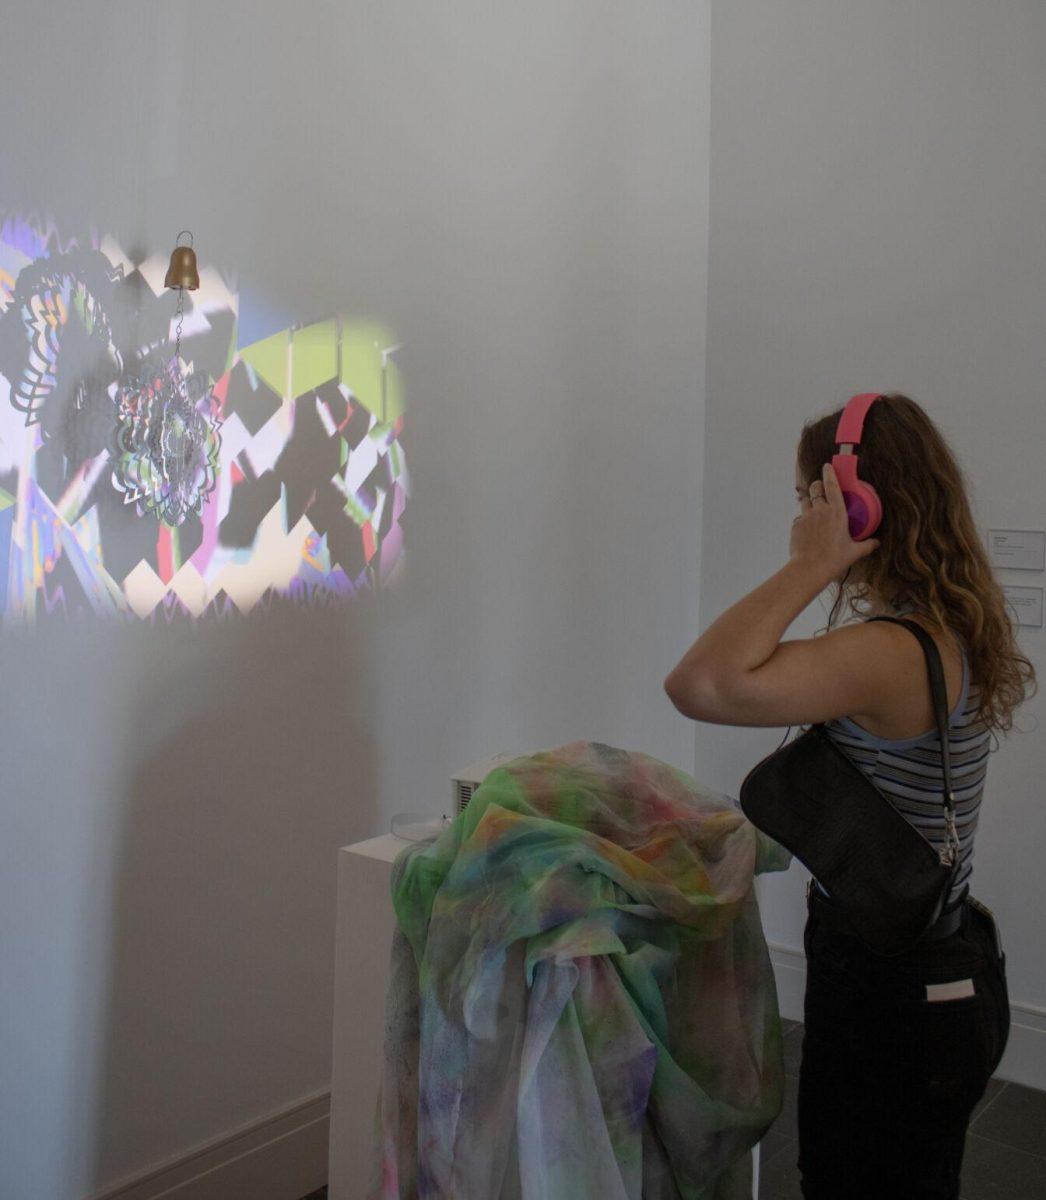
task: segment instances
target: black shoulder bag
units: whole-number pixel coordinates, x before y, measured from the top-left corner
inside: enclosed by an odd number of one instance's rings
[[[944,803],[951,844],[940,852],[900,813],[818,723],[755,765],[740,784],[740,808],[756,827],[791,851],[829,891],[836,906],[843,911],[856,936],[873,952],[892,958],[913,946],[941,915],[961,865],[959,840],[955,827],[948,741],[946,694],[939,652],[931,637],[917,623],[900,618],[873,617],[906,626],[921,642],[927,665],[943,761]]]

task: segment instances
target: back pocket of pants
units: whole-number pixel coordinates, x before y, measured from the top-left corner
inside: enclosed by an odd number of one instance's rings
[[[946,1120],[971,1109],[983,1094],[992,1071],[991,1061],[997,1042],[996,1006],[989,992],[982,987],[973,994],[954,999],[925,1000],[904,1004],[901,1018],[903,1045],[909,1075],[908,1084],[914,1097],[921,1097],[927,1101],[927,1120],[936,1114]]]

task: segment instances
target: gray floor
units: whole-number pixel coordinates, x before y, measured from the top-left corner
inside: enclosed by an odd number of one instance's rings
[[[966,1138],[961,1187],[961,1200],[1042,1200],[1046,1195],[1046,1092],[993,1078],[973,1113]],[[796,1117],[796,1101],[804,1028],[802,1023],[783,1018],[786,1083],[782,1112],[763,1140],[760,1158],[760,1200],[802,1200],[796,1163],[798,1152]]]
[[[994,1078],[974,1111],[967,1135],[962,1174],[962,1200],[1042,1200],[1046,1195],[1046,1092]],[[782,1112],[763,1140],[760,1158],[760,1200],[802,1200],[796,1163],[798,1152],[796,1117],[796,1098],[804,1028],[802,1023],[783,1018],[786,1083]],[[326,1187],[302,1200],[327,1200]]]

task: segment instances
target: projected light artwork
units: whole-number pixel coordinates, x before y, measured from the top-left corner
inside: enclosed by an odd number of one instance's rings
[[[63,241],[53,226],[8,215],[0,221],[0,608],[5,624],[32,623],[53,615],[87,614],[150,620],[242,613],[282,601],[323,605],[387,586],[404,565],[401,520],[411,490],[402,447],[403,401],[393,333],[376,322],[340,315],[302,327],[267,327],[259,311],[241,312],[241,299],[213,268],[202,267],[200,287],[186,298],[180,355],[175,359],[172,326],[176,300],[163,284],[166,261],[159,253],[135,264],[111,238]],[[186,483],[178,494],[155,486],[167,453],[181,453]]]

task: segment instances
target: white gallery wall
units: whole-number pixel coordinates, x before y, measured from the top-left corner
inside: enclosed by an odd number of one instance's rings
[[[0,88],[0,209],[111,234],[133,260],[168,253],[179,230],[191,228],[201,267],[214,266],[293,324],[344,312],[373,316],[397,332],[406,414],[402,440],[411,478],[403,568],[393,588],[335,609],[302,609],[188,626],[75,622],[2,632],[0,911],[0,1196],[21,1200],[81,1200],[329,1087],[336,848],[383,832],[398,810],[441,811],[453,771],[483,756],[598,739],[692,768],[694,727],[668,703],[662,680],[697,634],[703,452],[710,73],[708,3],[538,0],[531,4],[273,3],[192,0],[177,8],[123,1],[107,4],[44,3],[5,10]]]
[[[190,2],[176,9],[124,1],[99,6],[49,2],[4,12],[0,208],[109,231],[131,255],[167,254],[179,229],[192,228],[198,254],[294,323],[358,311],[397,330],[406,415],[402,441],[411,477],[403,569],[392,589],[335,609],[303,609],[188,627],[80,622],[0,635],[0,815],[0,1197],[77,1200],[323,1091],[329,1085],[336,848],[384,831],[393,812],[442,809],[452,771],[497,750],[521,753],[588,738],[654,754],[736,797],[743,774],[785,731],[693,725],[670,707],[661,682],[702,628],[786,561],[794,450],[802,422],[869,388],[906,390],[938,420],[966,469],[980,526],[1043,527],[1044,91],[1045,18],[1038,4],[935,0],[922,4],[541,0],[529,4]],[[991,761],[975,859],[974,893],[996,910],[1006,941],[1011,998],[1033,1025],[1046,1005],[1039,933],[1044,917],[1039,699]],[[801,949],[805,870],[761,880],[766,937],[774,948]],[[1021,647],[1043,672],[1042,631],[1020,630]],[[788,635],[807,636],[825,623],[815,604]]]
[[[741,1],[713,5],[710,247],[700,620],[702,628],[786,563],[794,500],[795,450],[803,422],[832,410],[858,391],[902,391],[921,403],[949,441],[967,478],[978,528],[1046,528],[1046,342],[1042,336],[1046,299],[1046,8],[1019,0],[986,6],[973,0],[932,0],[919,4]],[[1046,1088],[1046,967],[1041,950],[1046,908],[1042,863],[1046,839],[1046,748],[1041,733],[1046,667],[1043,629],[1019,627],[1017,643],[1039,672],[1041,693],[1016,711],[1014,728],[990,759],[975,849],[972,894],[992,908],[1002,932],[1013,1017],[1011,1045],[1022,1049],[1024,1082]],[[782,741],[784,729],[696,726],[696,774],[735,797],[747,770]],[[796,862],[791,871],[759,880],[764,927],[784,979],[793,951],[801,955],[808,872]],[[826,624],[835,591],[829,590],[796,621],[785,637],[810,636]],[[1042,573],[999,569],[1002,584],[1044,586]]]

